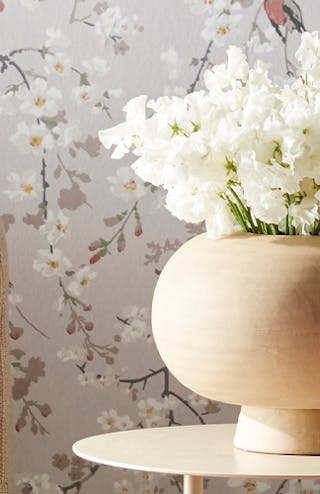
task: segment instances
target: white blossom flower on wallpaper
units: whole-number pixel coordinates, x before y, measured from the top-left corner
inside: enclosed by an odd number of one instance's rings
[[[247,49],[255,54],[260,55],[271,52],[276,44],[277,40],[277,34],[274,28],[271,26],[263,31],[259,27],[254,31],[250,39],[246,42]]]
[[[78,376],[78,381],[80,385],[85,386],[93,387],[103,389],[110,386],[115,383],[115,378],[113,370],[111,367],[107,367],[107,368],[103,375],[92,372],[84,372]],[[90,359],[90,354],[89,357]]]
[[[53,211],[49,210],[47,213],[47,220],[44,224],[39,227],[39,233],[47,238],[49,244],[53,246],[56,245],[59,240],[68,236],[70,232],[70,220],[60,209],[56,215]]]
[[[167,65],[168,75],[169,79],[173,80],[178,78],[181,76],[183,68],[185,64],[185,60],[179,57],[178,53],[173,46],[169,48],[169,49],[160,53],[160,61]]]
[[[37,78],[30,84],[30,88],[23,88],[18,91],[17,96],[22,102],[20,106],[21,112],[33,115],[38,118],[46,116],[51,117],[57,115],[59,108],[59,101],[63,98],[61,93],[56,87],[48,88],[47,82],[41,78]]]
[[[55,73],[61,76],[65,74],[66,70],[71,66],[71,60],[65,53],[61,52],[56,52],[55,54],[51,54],[51,53],[45,55],[45,59],[44,70],[47,74]]]
[[[318,480],[290,480],[288,483],[288,494],[299,494],[303,493],[308,494],[315,494],[319,492],[320,488],[320,484]]]
[[[97,418],[97,422],[100,424],[102,429],[107,430],[112,428],[120,430],[124,430],[132,428],[134,422],[130,419],[128,415],[124,415],[120,416],[113,408],[108,411],[104,411],[100,413],[102,414]]]
[[[73,96],[75,100],[78,104],[85,104],[90,102],[90,103],[98,98],[99,94],[99,89],[97,86],[93,85],[82,85],[78,87],[74,87],[72,90]]]
[[[116,172],[116,176],[108,176],[107,179],[110,189],[113,195],[126,201],[131,201],[134,199],[139,199],[145,195],[146,191],[143,182],[135,174],[129,167],[119,167]]]
[[[82,292],[88,288],[91,283],[97,276],[97,272],[93,271],[90,266],[83,266],[77,270],[73,277],[73,281],[68,285],[68,292],[73,295],[78,296],[82,295]]]
[[[146,308],[142,308],[134,305],[128,305],[117,317],[117,321],[113,328],[119,332],[119,336],[123,344],[136,342],[139,341],[144,341],[151,343],[153,340],[151,332],[150,310]]]
[[[251,492],[262,493],[266,492],[267,491],[271,488],[270,484],[267,483],[263,481],[257,480],[252,480],[232,478],[228,480],[228,485],[233,488],[235,488],[235,491],[239,494],[246,494]]]
[[[95,56],[90,60],[83,60],[82,65],[86,71],[90,80],[92,78],[95,77],[102,77],[106,74],[111,70],[111,68],[107,60],[96,56]]]
[[[75,345],[71,345],[68,347],[63,347],[62,349],[57,352],[57,356],[64,362],[66,362],[70,360],[73,361],[80,361],[85,359],[86,357],[86,349],[78,344],[73,344]]]
[[[38,199],[41,189],[41,187],[38,175],[35,171],[31,170],[31,171],[20,174],[12,172],[8,175],[7,179],[10,184],[11,188],[3,191],[3,194],[7,195],[10,199],[15,200],[34,199]]]
[[[126,17],[122,17],[121,8],[117,6],[107,8],[105,12],[101,14],[95,25],[95,29],[96,33],[99,38],[101,43],[106,44],[110,39],[120,37],[124,34],[128,35],[133,34],[139,31],[141,32],[142,28],[138,23],[138,17],[134,16],[131,18]]]
[[[204,27],[201,33],[202,37],[206,40],[210,40],[214,38],[215,42],[218,46],[224,46],[228,44],[232,44],[236,39],[239,33],[239,29],[241,25],[242,15],[242,9],[239,3],[228,0],[215,0],[214,3],[215,10],[213,14],[206,19]]]
[[[142,420],[142,423],[147,427],[155,427],[160,426],[162,421],[164,417],[164,403],[157,400],[154,398],[150,397],[146,399],[138,401],[137,406],[139,411],[138,413]]]
[[[13,97],[12,96],[11,92],[7,92],[6,94],[1,95],[0,100],[0,115],[5,116],[3,115],[12,116],[17,112],[18,104],[17,99]]]
[[[16,482],[16,486],[22,486],[22,488],[30,490],[33,494],[42,494],[45,492],[48,494],[58,494],[61,492],[58,486],[52,482],[49,475],[47,473],[31,475],[27,473],[20,475]]]
[[[26,122],[20,122],[17,126],[17,132],[12,135],[10,139],[12,143],[18,147],[19,151],[25,154],[30,153],[37,155],[41,155],[44,150],[52,149],[54,143],[52,135],[43,122],[35,123],[28,126]]]
[[[53,252],[49,250],[43,249],[39,249],[37,257],[34,261],[33,264],[34,269],[39,272],[45,277],[59,276],[63,276],[66,269],[70,268],[72,265],[70,261],[66,258],[63,252],[59,249],[55,248]]]
[[[133,485],[133,483],[125,479],[122,479],[124,480],[114,482],[113,485],[114,488],[114,492],[116,492],[120,494],[131,494],[135,493],[135,488]]]
[[[57,140],[57,145],[63,148],[67,148],[72,142],[81,140],[81,132],[80,121],[72,121],[64,122],[60,122],[54,127],[52,131],[54,136]]]
[[[191,405],[196,406],[202,405],[206,406],[208,403],[208,399],[199,395],[195,393],[192,393],[188,395],[188,400]]]
[[[67,35],[63,33],[61,29],[60,29],[53,26],[52,27],[48,27],[46,31],[47,39],[45,42],[45,46],[49,49],[53,49],[51,50],[57,49],[62,47],[64,48],[68,48],[70,44],[70,40]]]

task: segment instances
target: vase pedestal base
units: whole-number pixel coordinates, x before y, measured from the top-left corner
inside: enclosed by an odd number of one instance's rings
[[[236,432],[234,439],[234,446],[244,450],[256,452],[283,454],[316,455],[320,455],[320,410],[316,409],[287,409],[265,408],[242,406],[239,417]]]

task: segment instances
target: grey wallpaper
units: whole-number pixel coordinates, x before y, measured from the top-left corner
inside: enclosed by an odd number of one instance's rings
[[[71,444],[84,436],[132,428],[199,423],[219,423],[236,421],[237,408],[194,395],[169,375],[154,346],[150,324],[150,306],[157,277],[168,258],[185,240],[202,231],[202,226],[179,223],[164,210],[162,192],[143,183],[130,171],[129,161],[113,162],[97,138],[98,130],[121,121],[123,104],[131,97],[145,93],[150,97],[184,93],[200,88],[203,70],[224,60],[226,47],[231,43],[244,47],[251,62],[258,56],[272,63],[274,76],[280,80],[295,72],[294,52],[299,42],[299,31],[319,29],[319,2],[286,0],[161,0],[0,0],[1,51],[0,56],[1,87],[0,106],[1,134],[1,214],[6,227],[10,261],[10,318],[12,397],[14,406],[15,480],[17,492],[25,494],[61,493],[142,493],[181,492],[181,478],[128,472],[94,465],[73,456]],[[232,492],[313,493],[320,488],[316,482],[295,482],[273,483],[248,479],[239,481],[211,480],[207,485],[208,492]]]

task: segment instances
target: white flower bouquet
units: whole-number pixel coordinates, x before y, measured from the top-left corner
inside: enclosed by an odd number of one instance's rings
[[[167,189],[166,206],[173,215],[189,222],[205,221],[208,235],[214,238],[240,230],[261,234],[319,235],[320,231],[320,40],[317,32],[302,34],[296,57],[300,64],[296,78],[282,86],[276,84],[268,77],[268,66],[259,60],[250,69],[245,56],[239,48],[231,46],[228,51],[228,63],[204,72],[205,89],[188,94],[184,97],[162,97],[147,102],[147,96],[140,96],[129,101],[125,107],[126,121],[112,128],[100,132],[99,137],[106,148],[116,146],[111,157],[118,159],[130,152],[137,157],[131,167],[144,181]]]

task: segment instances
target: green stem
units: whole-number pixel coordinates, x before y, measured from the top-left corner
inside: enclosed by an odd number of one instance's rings
[[[257,227],[254,222],[251,213],[250,208],[245,206],[239,196],[233,189],[232,187],[229,187],[229,190],[236,200],[240,209],[247,219],[251,227],[252,232],[257,233]]]
[[[250,231],[246,222],[238,208],[231,200],[231,199],[226,196],[224,196],[232,213],[236,220],[240,225],[241,226],[243,231]]]
[[[320,231],[320,220],[318,220],[315,224],[312,235],[319,235]]]

